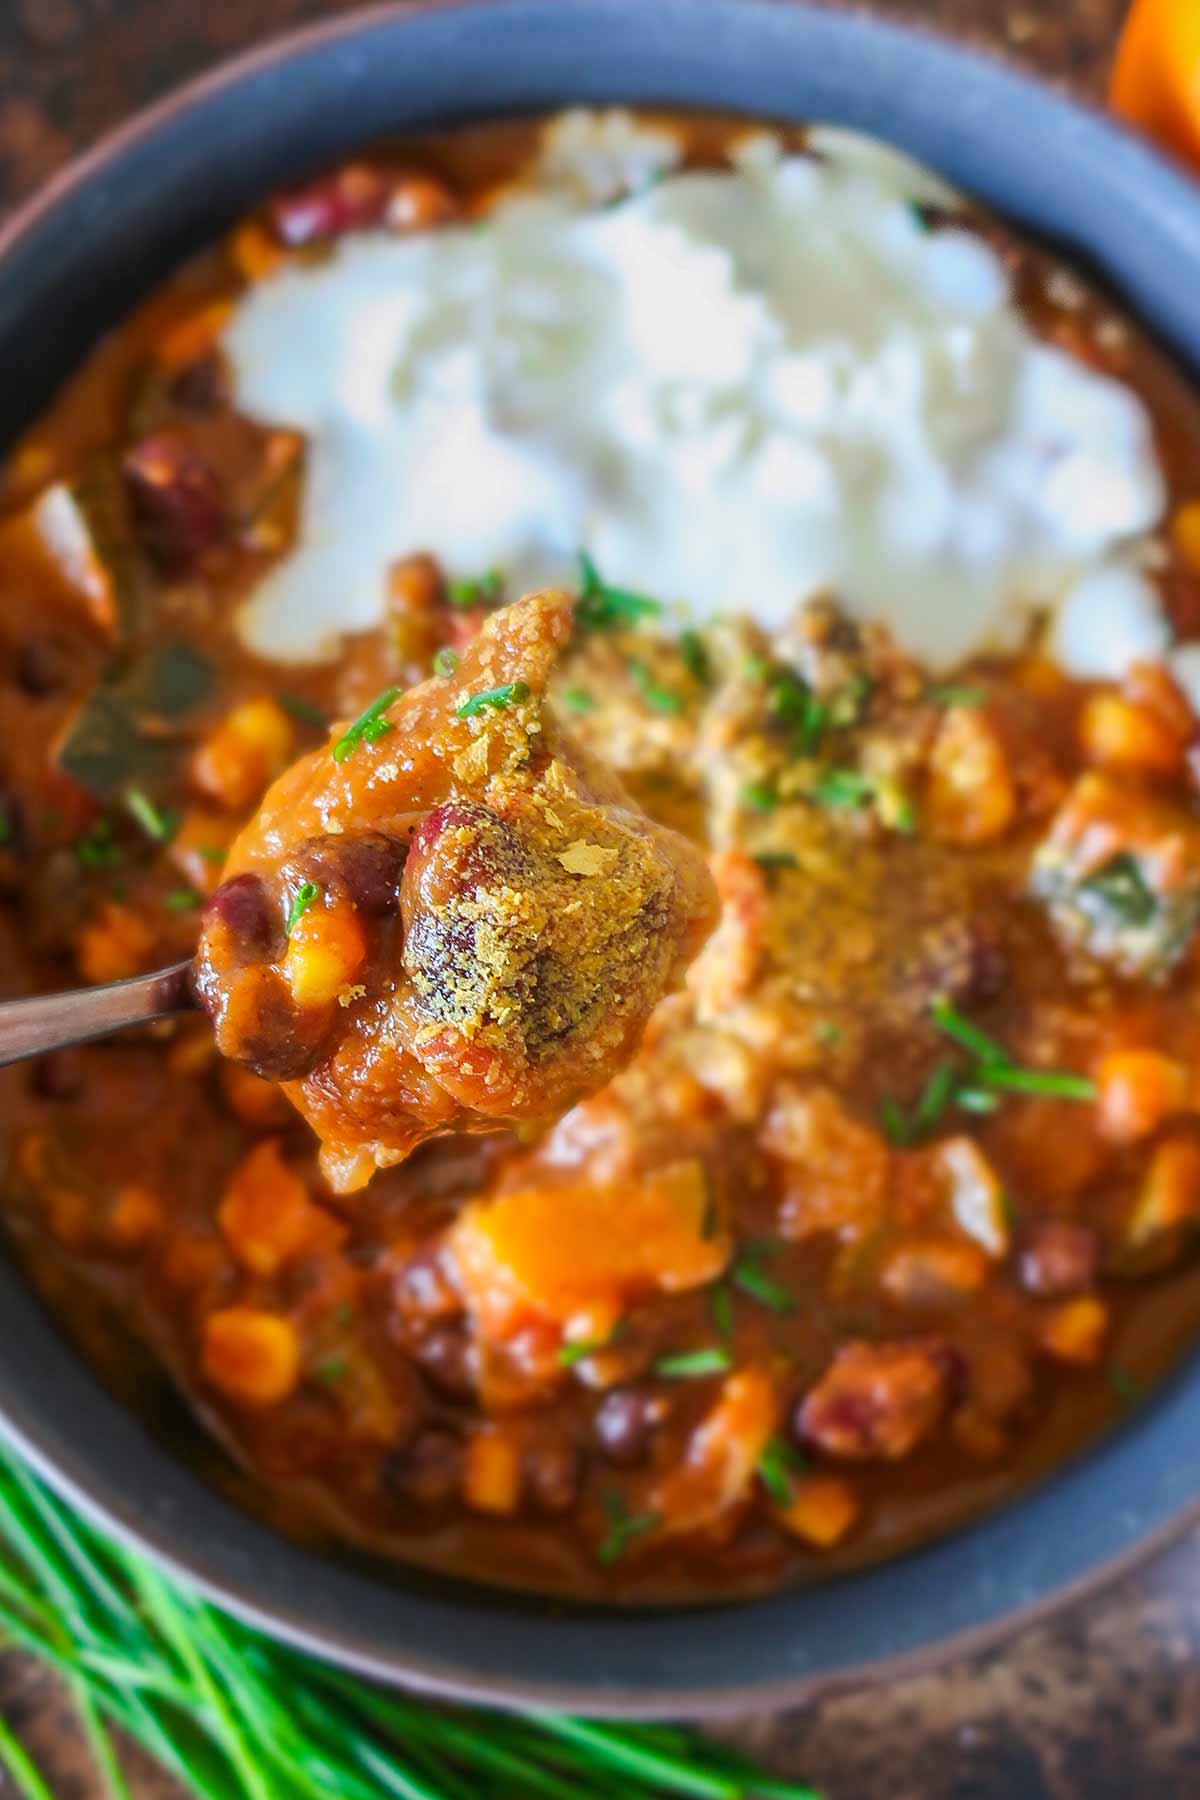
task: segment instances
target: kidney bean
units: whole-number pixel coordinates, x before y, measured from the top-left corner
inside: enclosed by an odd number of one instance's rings
[[[461,1484],[464,1456],[462,1443],[451,1433],[434,1426],[421,1431],[406,1445],[388,1455],[382,1464],[381,1473],[385,1487],[395,1498],[427,1507],[443,1504],[454,1496]]]
[[[204,910],[205,921],[218,919],[223,922],[242,948],[251,953],[262,953],[269,949],[279,929],[279,922],[262,879],[253,873],[246,872],[221,883],[209,899]]]
[[[437,1392],[450,1399],[464,1401],[472,1398],[476,1390],[470,1343],[464,1332],[450,1325],[432,1332],[421,1341],[416,1352],[416,1358],[424,1375]]]
[[[595,1413],[593,1427],[598,1445],[609,1461],[621,1467],[633,1467],[645,1460],[655,1431],[667,1416],[669,1405],[662,1396],[646,1389],[624,1388],[609,1391]]]
[[[1022,1285],[1030,1292],[1042,1297],[1064,1297],[1085,1290],[1093,1284],[1099,1264],[1099,1244],[1095,1233],[1086,1225],[1066,1219],[1044,1219],[1030,1226],[1024,1235],[1019,1254],[1018,1265]]]
[[[529,1453],[526,1465],[526,1485],[530,1498],[540,1510],[550,1513],[561,1513],[569,1510],[578,1498],[582,1484],[583,1460],[579,1452],[570,1444],[535,1446]]]
[[[395,910],[398,903],[402,876],[408,849],[407,843],[381,834],[369,833],[359,836],[331,835],[308,840],[283,868],[285,883],[295,888],[310,880],[325,890],[339,889],[357,910],[369,916],[381,916]]]
[[[948,1398],[952,1361],[942,1340],[930,1338],[874,1343],[860,1339],[839,1349],[827,1371],[798,1404],[793,1420],[793,1432],[802,1444],[839,1458],[896,1460],[908,1454],[934,1426]]]
[[[267,209],[273,230],[280,241],[291,249],[328,241],[352,231],[365,229],[382,222],[391,194],[391,183],[383,171],[367,164],[350,163],[329,174],[272,198]]]
[[[122,465],[136,529],[152,560],[168,575],[180,575],[193,568],[203,554],[226,538],[230,520],[213,470],[180,438],[165,430],[148,436],[126,453]]]

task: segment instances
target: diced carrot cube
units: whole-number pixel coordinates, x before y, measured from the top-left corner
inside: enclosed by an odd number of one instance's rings
[[[830,1548],[844,1537],[855,1523],[860,1513],[860,1504],[857,1494],[848,1482],[838,1477],[814,1474],[797,1477],[789,1505],[776,1511],[775,1518],[789,1531],[821,1549]]]
[[[276,1314],[248,1307],[233,1307],[212,1313],[204,1322],[202,1364],[207,1379],[235,1402],[255,1408],[277,1405],[292,1392],[300,1376],[300,1348],[296,1332],[290,1321]]]
[[[1103,1058],[1096,1073],[1097,1095],[1097,1120],[1102,1134],[1115,1143],[1132,1143],[1155,1132],[1165,1119],[1186,1105],[1189,1087],[1187,1070],[1175,1060],[1153,1050],[1132,1049],[1112,1052]]]
[[[180,317],[167,328],[155,343],[155,360],[166,371],[179,370],[199,360],[213,350],[233,311],[233,302],[229,299],[218,299]]]
[[[127,1184],[117,1192],[109,1212],[107,1228],[109,1238],[122,1248],[134,1249],[140,1247],[158,1234],[163,1225],[163,1209],[161,1199],[152,1189],[140,1184]]]
[[[1191,1136],[1180,1135],[1166,1139],[1154,1149],[1134,1207],[1125,1227],[1125,1242],[1130,1249],[1140,1249],[1166,1233],[1200,1219],[1200,1142]]]
[[[1044,1315],[1039,1325],[1038,1340],[1043,1351],[1059,1360],[1074,1364],[1089,1365],[1098,1360],[1109,1325],[1108,1309],[1104,1302],[1092,1295],[1085,1295],[1063,1302]]]
[[[255,1146],[234,1171],[226,1185],[217,1215],[219,1227],[238,1259],[255,1274],[270,1278],[290,1259],[307,1250],[339,1241],[341,1227],[310,1200],[306,1186],[285,1162],[279,1140],[271,1137]]]
[[[132,908],[106,901],[97,916],[82,927],[76,942],[76,959],[82,975],[90,983],[100,984],[131,977],[152,966],[155,938],[154,931],[143,916]]]
[[[464,1497],[468,1505],[478,1511],[499,1515],[513,1514],[518,1504],[521,1490],[521,1458],[518,1444],[512,1435],[500,1429],[477,1431],[468,1443],[464,1476]]]
[[[519,1189],[467,1205],[450,1234],[449,1247],[461,1281],[484,1328],[501,1335],[533,1316],[565,1323],[578,1313],[597,1306],[619,1307],[636,1296],[700,1287],[720,1274],[730,1256],[731,1242],[726,1222],[714,1216],[704,1168],[694,1159],[671,1164],[618,1186],[578,1183]]]
[[[930,756],[928,782],[922,815],[932,836],[940,842],[969,846],[989,842],[1003,835],[1016,817],[1017,794],[1004,744],[986,714],[978,709],[953,705],[945,714]]]
[[[1115,693],[1104,692],[1091,696],[1084,706],[1079,725],[1081,748],[1090,762],[1111,771],[1151,775],[1171,775],[1181,768],[1184,744],[1160,714],[1145,705],[1133,702]]]
[[[284,961],[284,974],[296,1003],[302,1006],[329,1004],[354,983],[366,956],[366,942],[357,914],[352,906],[344,903],[334,906],[315,905],[301,915],[292,928]]]
[[[261,698],[238,705],[194,751],[191,767],[192,778],[199,789],[217,803],[237,813],[248,809],[260,796],[270,781],[284,769],[292,754],[294,743],[294,726],[283,708],[271,698]]]

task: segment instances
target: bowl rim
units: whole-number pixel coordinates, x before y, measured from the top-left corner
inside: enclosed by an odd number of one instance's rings
[[[1200,1522],[1200,1460],[1179,1490],[1163,1488],[1156,1521],[1125,1520],[1117,1544],[1058,1580],[1038,1570],[1029,1592],[949,1631],[870,1658],[738,1681],[719,1674],[680,1681],[653,1646],[634,1677],[604,1677],[526,1675],[516,1661],[481,1674],[425,1649],[418,1640],[384,1648],[313,1607],[302,1576],[340,1591],[342,1574],[247,1518],[151,1441],[63,1340],[45,1341],[53,1325],[8,1258],[0,1268],[0,1293],[34,1341],[0,1367],[0,1431],[47,1481],[91,1520],[243,1620],[300,1649],[378,1678],[445,1698],[523,1709],[542,1708],[614,1717],[715,1716],[790,1705],[836,1688],[902,1678],[954,1657],[994,1647],[1027,1625],[1123,1576]],[[100,179],[174,129],[264,74],[301,63],[308,56],[432,20],[538,19],[549,28],[586,17],[608,22],[638,13],[635,0],[493,0],[386,0],[283,33],[216,65],[139,111],[69,162],[0,224],[0,275]],[[799,34],[842,44],[865,56],[924,65],[1038,113],[1047,132],[1107,150],[1115,166],[1102,173],[1108,204],[1127,203],[1169,240],[1200,215],[1200,193],[1122,126],[1011,67],[1001,56],[950,43],[926,27],[786,0],[655,0],[661,19],[792,20]],[[1126,1461],[1157,1420],[1163,1455],[1200,1440],[1200,1375],[1179,1374],[1137,1419],[993,1514],[944,1540],[853,1576],[789,1591],[771,1601],[648,1616],[655,1620],[724,1621],[780,1605],[799,1612],[823,1591],[895,1587],[889,1572],[938,1567],[939,1553],[970,1538],[1004,1541],[1008,1522],[1032,1517],[1046,1496],[1105,1468],[1122,1445]],[[1131,266],[1126,292],[1186,358],[1200,362],[1200,326],[1139,282]],[[466,1612],[513,1620],[524,1603],[483,1588],[470,1590]],[[614,1629],[643,1636],[648,1615],[587,1612],[588,1628],[609,1640]],[[71,1421],[51,1415],[45,1396],[56,1380],[87,1406]],[[131,1475],[150,1470],[161,1482],[148,1510],[131,1490]],[[201,1520],[203,1549],[181,1542],[181,1523]],[[563,1609],[551,1603],[544,1631],[565,1631]],[[264,1599],[264,1559],[284,1572]],[[444,1607],[462,1608],[450,1584],[440,1584]],[[647,103],[615,90],[614,102]]]

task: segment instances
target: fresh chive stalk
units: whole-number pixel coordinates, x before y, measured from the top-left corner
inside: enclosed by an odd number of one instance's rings
[[[529,688],[524,681],[519,680],[492,687],[469,695],[454,709],[458,718],[476,717],[488,710],[505,710],[511,705],[518,705],[528,698]]]
[[[392,686],[379,695],[333,744],[331,753],[335,763],[344,762],[362,742],[374,743],[395,728],[385,716],[387,710],[398,697],[401,691],[400,686]]]
[[[743,1759],[693,1733],[657,1726],[622,1726],[548,1714],[518,1717],[477,1710],[451,1710],[380,1689],[268,1640],[160,1575],[137,1555],[109,1541],[55,1498],[7,1452],[0,1450],[0,1631],[9,1644],[31,1653],[63,1677],[112,1800],[130,1800],[122,1762],[125,1739],[141,1747],[198,1800],[382,1800],[514,1800],[609,1800],[619,1790],[623,1800],[819,1800],[811,1787],[766,1776]],[[23,1800],[56,1800],[54,1789],[10,1726],[0,1723],[0,1763]],[[631,1513],[619,1492],[604,1499],[609,1528],[600,1559],[611,1564],[660,1523],[653,1513]]]

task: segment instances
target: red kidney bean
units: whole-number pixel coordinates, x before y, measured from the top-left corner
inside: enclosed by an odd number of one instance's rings
[[[122,465],[136,530],[152,560],[168,575],[181,575],[194,567],[204,553],[225,539],[230,521],[214,472],[181,438],[165,431],[152,434],[127,452]]]
[[[243,948],[251,954],[261,954],[269,949],[280,930],[277,909],[273,908],[264,883],[256,874],[246,872],[221,883],[207,902],[204,910],[205,920],[220,919]]]
[[[1019,1252],[1018,1267],[1022,1285],[1030,1292],[1042,1297],[1064,1297],[1085,1290],[1093,1284],[1099,1264],[1099,1243],[1095,1232],[1086,1225],[1071,1220],[1050,1218],[1033,1223],[1024,1234]]]

